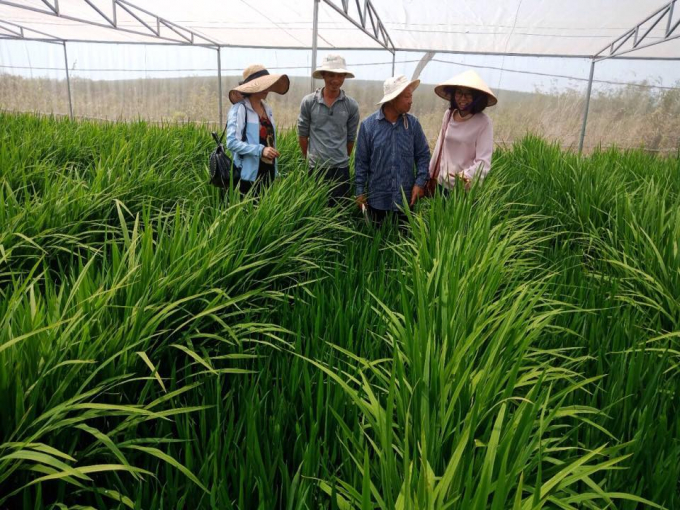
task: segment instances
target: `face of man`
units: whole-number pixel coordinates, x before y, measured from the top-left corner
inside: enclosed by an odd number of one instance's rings
[[[393,100],[391,102],[392,106],[396,111],[400,115],[404,114],[410,111],[412,105],[413,97],[413,91],[411,87],[409,87]]]
[[[334,94],[339,92],[345,80],[345,74],[341,73],[336,73],[324,71],[322,75],[324,82],[326,90]]]

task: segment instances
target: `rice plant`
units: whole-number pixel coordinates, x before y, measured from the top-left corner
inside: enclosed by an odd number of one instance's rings
[[[408,217],[408,229],[367,227],[352,205],[326,207],[328,187],[308,175],[293,133],[281,133],[280,179],[258,200],[208,187],[206,162],[212,143],[207,129],[191,126],[77,123],[38,116],[0,114],[0,478],[0,508],[359,508],[402,509],[675,508],[680,505],[679,324],[680,160],[611,150],[582,158],[532,137],[496,154],[494,168],[485,186],[420,203]]]

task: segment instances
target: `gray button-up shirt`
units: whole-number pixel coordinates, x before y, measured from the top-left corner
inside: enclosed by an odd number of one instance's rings
[[[402,205],[402,191],[409,201],[414,185],[424,187],[428,178],[428,167],[430,159],[430,152],[426,137],[419,122],[415,116],[408,114],[400,116],[395,124],[387,121],[381,108],[363,121],[360,130],[355,152],[356,195],[367,194],[368,202],[371,207],[381,210],[398,210]]]
[[[318,89],[313,93],[309,94],[302,99],[298,121],[298,136],[309,138],[308,155],[310,166],[323,165],[336,168],[349,166],[349,157],[347,153],[347,144],[355,141],[356,134],[360,119],[358,103],[342,91],[330,108],[324,102],[322,89]]]

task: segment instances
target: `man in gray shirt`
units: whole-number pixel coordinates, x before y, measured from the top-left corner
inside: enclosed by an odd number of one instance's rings
[[[337,55],[329,55],[324,58],[322,65],[314,71],[312,77],[324,80],[324,87],[304,97],[301,103],[298,125],[299,143],[304,157],[309,159],[310,172],[321,172],[325,179],[335,183],[331,193],[331,203],[336,203],[339,199],[350,196],[349,157],[353,148],[360,119],[358,103],[341,89],[346,77],[352,78],[355,76],[347,70],[344,58]]]

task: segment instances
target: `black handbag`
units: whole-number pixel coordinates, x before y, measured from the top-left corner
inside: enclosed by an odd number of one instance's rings
[[[217,146],[210,155],[209,160],[210,183],[214,186],[226,189],[237,186],[241,177],[241,168],[236,166],[226,152],[223,143],[224,137],[227,129],[226,126],[219,138],[216,132],[212,132],[211,134],[217,145]],[[246,141],[247,112],[242,133],[241,141]]]

